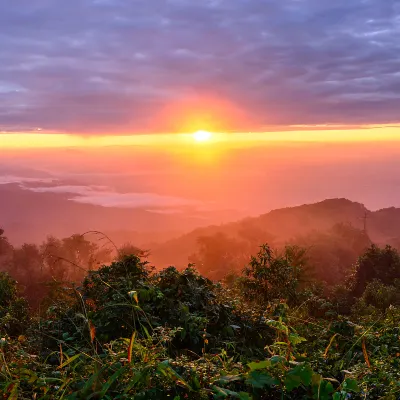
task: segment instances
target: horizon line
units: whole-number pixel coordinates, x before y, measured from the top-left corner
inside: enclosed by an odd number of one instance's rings
[[[388,125],[368,125],[355,128],[351,128],[342,126],[334,128],[331,124],[324,129],[325,125],[313,125],[314,129],[307,130],[305,125],[296,125],[297,128],[303,127],[305,129],[256,132],[214,132],[210,130],[212,137],[207,143],[202,143],[201,146],[207,146],[219,144],[232,145],[242,145],[260,143],[337,143],[380,142],[400,141],[400,124],[390,124]],[[40,130],[30,132],[0,132],[0,148],[9,149],[54,148],[98,148],[114,146],[150,146],[154,147],[167,145],[196,146],[193,139],[193,133],[166,133],[120,134],[83,134],[59,132],[47,132]]]

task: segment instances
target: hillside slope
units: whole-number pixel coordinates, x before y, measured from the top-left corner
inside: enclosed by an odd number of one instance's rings
[[[198,215],[191,213],[172,214],[152,212],[144,208],[126,208],[110,207],[74,202],[69,199],[74,196],[64,193],[39,193],[23,189],[17,184],[0,184],[0,227],[4,229],[11,242],[18,245],[27,242],[41,243],[49,234],[59,237],[66,237],[76,233],[82,233],[92,230],[100,231],[108,234],[118,244],[128,241],[132,241],[139,245],[146,243],[157,242],[173,237],[176,233],[181,234],[189,231],[199,226],[205,226],[216,221],[231,221],[237,214],[228,210],[224,212],[213,213],[209,212]]]
[[[218,233],[224,234],[231,238],[251,237],[260,243],[269,242],[275,244],[281,244],[301,235],[305,235],[314,231],[324,232],[330,229],[336,224],[341,223],[350,224],[361,231],[364,227],[364,221],[366,217],[368,235],[374,243],[395,243],[400,235],[400,209],[390,208],[373,212],[366,209],[364,205],[345,199],[328,199],[317,203],[275,210],[254,218],[247,218],[239,221],[218,226],[212,226],[196,229],[187,234],[154,247],[152,251],[152,261],[158,265],[174,264],[179,266],[187,264],[189,256],[198,249],[198,238],[204,236],[212,236]]]

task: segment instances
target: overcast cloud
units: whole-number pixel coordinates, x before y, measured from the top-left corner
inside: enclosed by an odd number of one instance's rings
[[[248,117],[237,121],[233,115],[231,129],[262,130],[271,125],[340,123],[355,124],[400,122],[400,2],[396,0],[163,0],[31,0],[3,1],[0,14],[0,131],[36,130],[87,133],[139,132],[155,129],[161,130],[170,128],[160,115],[165,106],[207,93],[230,102]]]

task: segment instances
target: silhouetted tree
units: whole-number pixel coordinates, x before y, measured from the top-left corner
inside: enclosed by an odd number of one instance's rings
[[[50,236],[41,246],[26,243],[19,247],[13,247],[4,235],[4,231],[0,229],[0,270],[7,272],[16,280],[20,291],[29,301],[31,307],[36,309],[52,288],[60,284],[68,285],[72,282],[80,282],[87,271],[96,269],[103,264],[111,261],[111,250],[107,248],[99,248],[97,244],[90,241],[81,235],[75,235],[61,240]]]
[[[23,296],[28,299],[32,308],[36,308],[39,304],[42,298],[46,295],[47,291],[44,284],[51,278],[50,274],[43,267],[43,259],[39,247],[33,244],[25,244],[20,247],[14,249],[13,254],[12,261],[9,265],[8,272],[18,281],[18,286]]]
[[[122,261],[126,256],[130,256],[132,255],[136,256],[140,258],[148,258],[150,254],[150,251],[139,248],[130,243],[125,243],[120,247],[118,248],[118,252],[117,256],[115,260],[118,261]]]
[[[198,238],[199,251],[189,258],[190,263],[195,264],[200,273],[212,279],[219,280],[232,273],[241,271],[248,261],[251,253],[250,253],[248,245],[243,241],[229,237],[223,233],[219,232],[211,236],[202,236]]]
[[[4,266],[8,263],[9,259],[12,255],[13,247],[9,242],[6,236],[4,236],[4,230],[0,228],[0,270],[4,270]]]
[[[86,239],[83,235],[75,234],[70,237],[60,240],[50,236],[41,247],[44,262],[51,274],[51,276],[60,281],[80,281],[87,271],[96,269],[105,263],[111,261],[111,250],[107,248],[99,249],[98,245]]]
[[[328,232],[313,232],[307,235],[300,236],[290,241],[291,242],[303,248],[307,249],[307,254],[309,273],[317,279],[325,282],[329,285],[339,284],[343,282],[357,259],[371,244],[369,237],[361,230],[355,228],[349,224],[341,224],[334,225]]]

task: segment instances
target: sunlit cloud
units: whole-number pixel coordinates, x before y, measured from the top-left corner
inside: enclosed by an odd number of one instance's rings
[[[35,178],[18,176],[10,175],[1,175],[0,173],[0,185],[13,184],[17,184],[38,183],[51,183],[55,182],[55,180],[50,178]]]
[[[197,207],[203,204],[198,201],[178,197],[161,195],[154,193],[118,193],[103,186],[60,185],[58,186],[30,187],[25,186],[25,189],[38,193],[56,193],[68,195],[69,200],[76,202],[106,207],[127,208],[154,208],[153,212],[158,209],[158,212],[162,212],[162,209],[170,209],[176,212],[175,208],[180,207]]]

